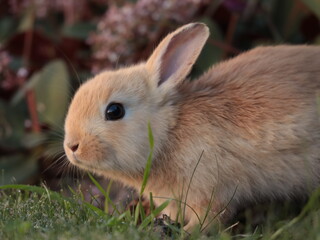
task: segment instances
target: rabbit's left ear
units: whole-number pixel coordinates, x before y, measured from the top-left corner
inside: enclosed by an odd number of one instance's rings
[[[181,27],[164,38],[147,61],[147,67],[151,74],[153,83],[157,86],[165,87],[168,90],[173,88],[186,78],[199,55],[209,35],[209,29],[205,24],[199,23],[192,23]]]

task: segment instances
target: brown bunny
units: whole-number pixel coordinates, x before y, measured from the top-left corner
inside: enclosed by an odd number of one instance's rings
[[[136,188],[140,188],[149,150],[149,143],[147,125],[151,123],[155,141],[155,146],[151,172],[145,193],[153,192],[155,203],[160,204],[167,198],[176,199],[163,211],[173,219],[184,209],[182,202],[186,200],[188,205],[185,210],[185,229],[190,229],[205,220],[204,226],[210,219],[226,207],[225,214],[220,214],[220,218],[231,216],[238,208],[248,203],[261,200],[284,199],[297,195],[306,195],[318,186],[320,181],[320,128],[318,106],[320,83],[320,47],[310,46],[289,46],[259,47],[215,66],[195,81],[185,80],[205,43],[209,34],[208,28],[202,23],[191,23],[180,28],[165,38],[146,62],[134,66],[101,73],[81,86],[75,95],[66,118],[64,148],[70,162],[80,167],[117,180]],[[189,186],[193,171],[194,175]]]

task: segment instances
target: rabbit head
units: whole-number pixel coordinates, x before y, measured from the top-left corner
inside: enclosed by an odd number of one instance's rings
[[[176,120],[176,110],[170,101],[175,98],[176,88],[187,76],[200,53],[209,35],[208,28],[202,23],[193,23],[184,26],[165,37],[146,62],[126,68],[122,68],[114,71],[105,71],[83,84],[76,93],[69,108],[65,123],[65,132],[64,149],[70,162],[82,168],[114,178],[129,178],[129,181],[139,180],[142,176],[149,151],[148,121],[151,125],[155,141],[155,152],[160,150],[165,143],[169,131],[173,128]]]

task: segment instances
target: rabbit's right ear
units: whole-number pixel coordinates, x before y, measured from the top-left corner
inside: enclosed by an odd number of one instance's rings
[[[209,35],[209,29],[205,24],[199,23],[192,23],[181,27],[174,32],[165,37],[155,50],[148,60],[147,63],[147,68],[151,73],[152,78],[151,80],[153,84],[166,92],[173,88],[186,78],[199,55]]]

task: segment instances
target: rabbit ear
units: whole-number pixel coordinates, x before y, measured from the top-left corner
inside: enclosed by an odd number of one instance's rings
[[[166,88],[171,88],[175,86],[185,79],[199,55],[209,35],[209,29],[205,24],[199,23],[192,23],[181,27],[174,32],[165,37],[152,54],[147,62],[147,67],[151,72],[154,79],[152,81],[159,86],[166,85]]]

